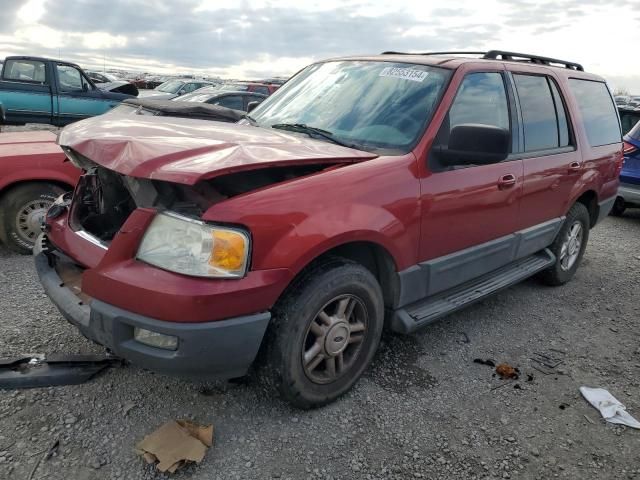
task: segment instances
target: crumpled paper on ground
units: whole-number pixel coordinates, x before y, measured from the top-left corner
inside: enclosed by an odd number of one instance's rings
[[[594,407],[599,410],[602,416],[607,422],[625,425],[636,429],[640,429],[640,423],[626,411],[625,406],[621,403],[606,390],[601,388],[592,388],[582,386],[580,391],[586,400]]]
[[[169,421],[143,439],[136,447],[136,453],[142,456],[149,464],[157,462],[156,467],[158,471],[173,473],[179,468],[190,462],[200,463],[203,459],[207,450],[213,444],[213,425],[201,426],[185,420]]]

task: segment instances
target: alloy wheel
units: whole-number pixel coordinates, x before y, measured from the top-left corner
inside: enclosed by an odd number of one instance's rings
[[[349,371],[356,361],[360,353],[362,344],[367,332],[368,322],[368,314],[363,302],[356,296],[349,294],[339,296],[331,300],[319,311],[311,322],[304,338],[304,347],[302,351],[302,363],[305,374],[312,382],[319,384],[332,383]]]

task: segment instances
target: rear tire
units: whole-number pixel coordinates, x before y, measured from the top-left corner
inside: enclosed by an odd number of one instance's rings
[[[619,217],[623,215],[626,209],[626,205],[625,201],[623,197],[617,197],[612,208],[610,212],[610,215],[614,216]]]
[[[558,286],[566,283],[572,279],[580,264],[588,241],[590,225],[590,216],[586,207],[581,203],[576,203],[571,207],[563,224],[554,242],[549,248],[556,257],[555,264],[540,274],[541,280],[545,283],[552,286]]]
[[[259,380],[271,389],[276,390],[283,399],[298,408],[307,409],[322,406],[335,400],[351,388],[371,362],[379,343],[384,321],[384,306],[381,288],[374,276],[363,266],[347,260],[333,259],[309,270],[290,290],[274,309],[274,317],[268,331],[263,353],[258,364]]]
[[[41,233],[40,225],[44,219],[46,212],[55,199],[65,191],[57,185],[46,183],[29,183],[19,185],[7,191],[0,202],[0,239],[13,251],[23,254],[30,254],[37,236]]]

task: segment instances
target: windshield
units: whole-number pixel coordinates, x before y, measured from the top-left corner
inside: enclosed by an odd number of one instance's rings
[[[183,86],[184,82],[179,81],[175,80],[169,80],[156,87],[155,91],[156,90],[161,92],[174,94],[178,92],[179,89]]]
[[[354,145],[365,150],[388,150],[399,153],[407,153],[418,140],[437,105],[451,72],[441,68],[412,64],[366,61],[334,61],[309,66],[278,90],[251,113],[252,120],[259,126],[268,127],[280,124],[301,124],[330,132],[336,140]]]

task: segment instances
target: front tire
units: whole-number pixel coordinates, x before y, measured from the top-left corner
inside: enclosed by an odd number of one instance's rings
[[[588,241],[590,225],[590,216],[586,207],[581,203],[576,203],[571,207],[563,224],[555,240],[550,249],[556,257],[556,261],[554,265],[541,273],[540,277],[544,283],[553,286],[558,286],[566,283],[572,279],[576,272],[582,259]]]
[[[322,406],[335,400],[351,388],[371,362],[379,343],[384,321],[384,306],[381,288],[374,276],[363,266],[346,260],[335,259],[312,268],[294,285],[274,310],[274,318],[268,332],[260,378],[265,383],[276,390],[282,398],[298,408],[307,409]]]
[[[65,192],[59,186],[47,183],[29,183],[16,186],[5,193],[0,204],[0,238],[13,251],[24,254],[30,254],[37,236],[42,232],[40,227],[48,209],[58,196]]]

